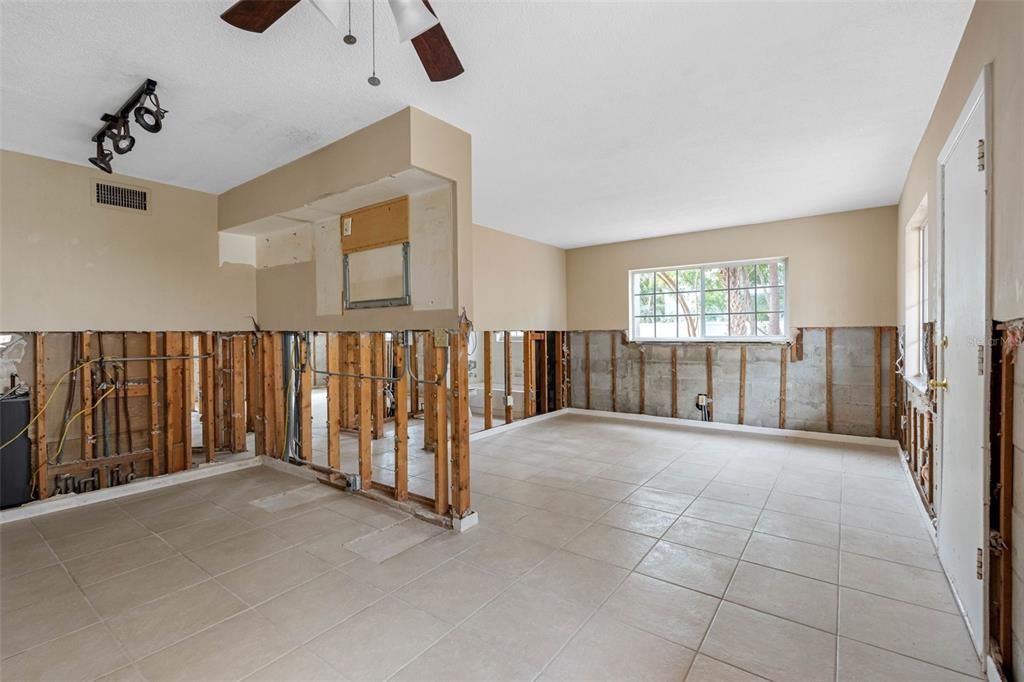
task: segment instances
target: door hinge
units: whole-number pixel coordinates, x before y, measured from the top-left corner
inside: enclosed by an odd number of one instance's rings
[[[976,576],[978,580],[983,580],[984,574],[984,555],[983,550],[980,546],[977,550],[976,571]]]
[[[990,531],[989,546],[990,551],[998,555],[1000,555],[1009,549],[1009,548],[1000,532],[992,530],[994,531]]]
[[[978,165],[977,167],[978,171],[985,171],[985,140],[981,138],[978,142],[978,154],[977,159]]]
[[[985,362],[985,344],[978,344],[978,376],[984,376]]]

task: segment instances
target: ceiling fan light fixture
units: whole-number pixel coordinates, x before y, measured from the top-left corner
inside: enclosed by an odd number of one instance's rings
[[[395,18],[401,42],[406,42],[424,33],[431,28],[439,24],[439,19],[429,10],[422,0],[388,0],[392,12]]]

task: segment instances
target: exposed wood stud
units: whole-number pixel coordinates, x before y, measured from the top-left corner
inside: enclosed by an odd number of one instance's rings
[[[408,422],[409,418],[408,399],[409,380],[405,368],[404,347],[400,341],[401,335],[393,337],[392,345],[394,374],[398,378],[393,385],[395,405],[394,426],[395,481],[394,494],[396,500],[402,501],[408,499]]]
[[[468,353],[468,324],[463,323],[458,332],[452,335],[453,358],[450,370],[452,389],[452,410],[451,485],[452,491],[451,504],[455,516],[460,518],[468,512],[470,507],[470,449]]]
[[[504,376],[504,418],[506,424],[513,422],[513,406],[509,399],[513,395],[512,390],[512,371],[511,332],[507,330],[503,332],[503,352],[504,360],[503,364]]]
[[[435,451],[437,418],[435,407],[437,403],[437,386],[432,384],[423,384],[424,403],[424,426],[423,430],[424,440],[423,450]],[[438,371],[436,364],[437,354],[434,345],[434,340],[432,332],[426,332],[423,336],[422,350],[423,354],[423,372],[422,377],[431,381],[435,379]]]
[[[555,385],[554,396],[554,403],[553,408],[557,410],[561,409],[565,405],[564,394],[565,381],[564,362],[564,351],[563,332],[557,331],[552,332],[552,340],[554,356],[554,381]]]
[[[639,357],[639,414],[645,414],[646,382],[646,354],[644,345],[638,345]]]
[[[272,457],[277,455],[277,443],[275,406],[274,355],[273,333],[265,332],[261,334],[261,364],[260,368],[263,379],[263,388],[261,404],[262,409],[264,432],[264,454]]]
[[[44,407],[46,403],[45,364],[45,333],[37,332],[34,336],[34,366],[35,402],[35,440],[36,484],[39,500],[45,499],[49,496],[48,483],[48,453],[46,431],[46,415]]]
[[[572,353],[571,332],[565,331],[562,335],[562,342],[564,349],[564,362],[563,371],[564,375],[563,400],[562,407],[574,407],[572,392]]]
[[[787,374],[788,350],[786,346],[782,346],[780,354],[780,372],[779,407],[779,429],[785,428],[786,424],[786,406],[787,384]]]
[[[431,379],[436,380],[433,412],[435,441],[434,445],[435,459],[435,513],[448,514],[450,485],[449,476],[448,441],[447,379],[444,364],[444,348],[436,347],[431,338],[429,342],[430,353],[435,357],[431,364],[432,370]]]
[[[889,381],[889,438],[895,438],[897,434],[897,395],[896,391],[898,382],[897,369],[897,346],[898,340],[896,327],[889,327],[889,369],[888,373]]]
[[[341,355],[342,351],[340,334],[330,332],[327,337],[327,371],[331,373],[327,380],[327,439],[328,467],[337,471],[341,471],[340,444],[341,404],[341,390],[340,377],[335,374],[341,371]]]
[[[149,418],[151,461],[151,475],[156,476],[162,474],[160,442],[160,397],[158,391],[158,364],[156,360],[148,360],[147,365],[147,373],[149,397]],[[83,377],[83,408],[91,407],[91,374],[84,367],[86,371]],[[148,356],[152,358],[159,355],[158,336],[157,332],[149,332],[147,336],[148,346]],[[91,419],[83,418],[83,427],[88,429],[87,443],[89,458],[92,454],[92,436]],[[88,356],[89,350],[88,341],[90,334],[86,331],[83,335],[83,354]],[[89,382],[87,394],[85,381]],[[86,395],[88,395],[88,406],[86,402]]]
[[[166,360],[165,365],[165,389],[166,393],[165,410],[165,439],[167,451],[166,472],[172,473],[184,470],[186,466],[186,454],[184,446],[182,417],[184,413],[183,360]],[[164,349],[167,356],[179,356],[183,354],[181,332],[165,332],[164,337],[165,341]]]
[[[535,371],[535,375],[539,373],[539,382],[537,386],[537,390],[536,413],[543,414],[549,412],[549,379],[548,370],[549,362],[548,337],[547,332],[535,332],[535,339],[540,342],[539,372]]]
[[[202,335],[202,342],[203,354],[209,356],[201,359],[201,388],[200,393],[202,404],[202,435],[205,458],[208,463],[214,461],[215,451],[216,420],[215,409],[215,364],[214,355],[216,349],[214,335],[208,332]]]
[[[746,346],[740,346],[740,353],[739,375],[738,418],[738,424],[744,424],[745,410],[746,384],[747,350]]]
[[[231,337],[230,403],[231,409],[230,418],[231,452],[242,452],[246,450],[246,408],[245,404],[246,386],[245,366],[247,351],[247,336],[237,335]]]
[[[880,438],[882,434],[882,329],[876,326],[874,329],[874,421],[875,435]]]
[[[833,329],[829,326],[825,331],[826,358],[825,362],[826,366],[826,415],[827,431],[832,432],[834,428],[833,387]]]
[[[611,401],[611,411],[617,412],[617,362],[618,340],[618,333],[613,330],[610,334],[610,357]]]
[[[713,399],[714,395],[713,376],[713,349],[708,345],[705,352],[706,368],[706,377],[707,395],[709,400],[708,411],[710,420],[714,421],[714,403]]]
[[[361,377],[358,381],[358,456],[362,490],[369,490],[371,486],[372,472],[372,452],[371,429],[372,405],[371,407],[372,390],[371,379]],[[358,373],[364,377],[371,375],[371,368],[372,334],[362,331],[358,336]]]
[[[671,415],[674,419],[679,417],[678,402],[678,346],[671,346]]]
[[[94,458],[94,441],[92,411],[93,388],[92,381],[92,363],[82,365],[80,372],[80,387],[81,407],[83,414],[81,419],[82,429],[82,444],[83,459],[88,460]],[[91,333],[87,331],[81,333],[81,353],[79,363],[84,363],[91,359]],[[155,403],[155,362],[150,361],[149,366],[149,392],[151,403]],[[151,438],[151,448],[154,458],[156,458],[157,449]],[[151,431],[156,428],[157,422],[153,421],[151,425]],[[157,475],[154,467],[152,475]],[[149,334],[151,340],[154,334]]]
[[[373,439],[380,439],[384,436],[385,420],[384,380],[373,380],[372,384],[373,398],[372,403]],[[383,332],[376,332],[371,335],[372,342],[371,355],[371,374],[375,376],[383,376],[385,369],[385,337]]]
[[[483,338],[483,379],[484,383],[483,394],[483,407],[484,429],[489,429],[493,427],[492,398],[492,332],[488,331],[482,332]]]
[[[534,352],[534,345],[531,331],[524,330],[522,333],[523,385],[523,418],[527,418],[532,417],[535,413],[535,398],[534,381],[535,375]]]
[[[590,331],[584,331],[584,368],[585,390],[585,409],[591,409],[591,365],[590,342]]]
[[[188,469],[192,468],[192,414],[194,402],[194,360],[189,357],[182,361],[182,387],[183,391],[182,416],[182,432],[183,450],[185,459],[184,468]],[[185,331],[182,335],[182,354],[188,356],[195,355],[195,346],[193,334]]]
[[[413,372],[415,376],[422,377],[418,361],[418,336],[415,332],[411,334],[411,346],[409,352],[409,362],[411,363]],[[409,387],[410,399],[410,416],[414,416],[420,413],[420,386],[418,382],[411,382]]]
[[[259,386],[258,375],[255,369],[254,336],[248,334],[242,337],[244,341],[245,375],[246,398],[245,403],[245,428],[247,432],[256,432],[256,407],[258,403]]]
[[[273,374],[273,410],[275,429],[275,439],[274,444],[276,457],[283,458],[287,436],[285,432],[285,420],[284,416],[286,379],[283,367],[284,357],[284,344],[283,333],[276,332],[272,334],[273,342],[272,346]]]
[[[299,429],[300,445],[300,456],[306,462],[313,462],[313,451],[312,447],[313,441],[312,428],[313,424],[312,405],[312,378],[313,360],[311,350],[311,346],[304,335],[299,338],[300,373],[299,382],[300,409],[297,417],[300,421]]]

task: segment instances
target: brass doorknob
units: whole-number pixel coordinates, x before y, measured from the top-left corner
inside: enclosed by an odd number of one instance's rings
[[[948,390],[948,382],[946,379],[938,380],[928,380],[929,387],[933,389],[937,389]]]

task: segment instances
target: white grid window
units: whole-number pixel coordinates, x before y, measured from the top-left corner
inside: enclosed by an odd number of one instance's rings
[[[630,272],[630,301],[631,337],[635,340],[679,340],[742,339],[774,340],[786,337],[786,259],[769,260],[685,266],[634,271]]]

